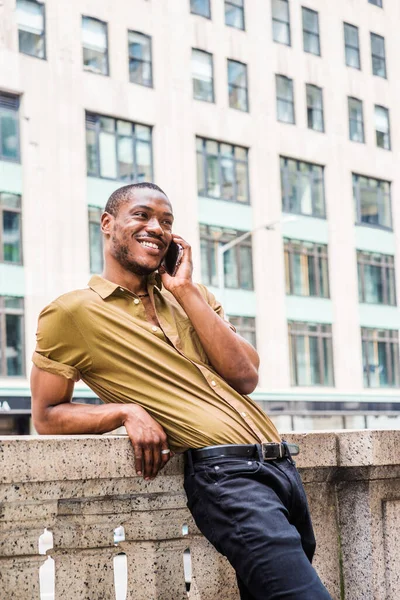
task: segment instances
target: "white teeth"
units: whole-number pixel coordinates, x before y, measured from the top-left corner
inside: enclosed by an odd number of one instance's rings
[[[153,248],[158,250],[159,249],[157,245],[153,243],[145,241],[141,241],[140,244],[147,247]]]

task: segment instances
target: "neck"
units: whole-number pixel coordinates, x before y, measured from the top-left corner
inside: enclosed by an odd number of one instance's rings
[[[141,294],[147,294],[147,276],[141,276],[125,270],[119,265],[115,267],[111,268],[109,266],[105,265],[102,275],[103,278],[129,290],[136,295]]]

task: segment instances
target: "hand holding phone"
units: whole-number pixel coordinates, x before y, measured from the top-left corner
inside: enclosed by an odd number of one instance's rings
[[[183,247],[172,240],[162,263],[167,273],[171,276],[175,276],[180,264],[183,253]]]

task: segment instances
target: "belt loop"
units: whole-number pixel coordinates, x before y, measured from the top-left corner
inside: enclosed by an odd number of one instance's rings
[[[264,462],[264,458],[262,448],[262,444],[255,444],[256,450],[257,450],[258,458],[258,462]]]
[[[185,453],[185,462],[187,467],[188,467],[190,474],[193,474],[194,472],[194,468],[193,464],[192,453],[190,449],[188,449]]]
[[[284,447],[286,452],[286,456],[287,456],[290,463],[295,466],[296,464],[292,457],[291,453],[289,449],[288,442],[287,444],[286,440],[282,439],[282,444]]]

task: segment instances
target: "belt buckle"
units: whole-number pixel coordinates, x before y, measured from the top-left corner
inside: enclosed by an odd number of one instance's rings
[[[260,446],[262,446],[262,450],[263,460],[265,461],[274,460],[278,458],[283,458],[283,451],[282,444],[280,444],[273,442],[269,442],[271,443],[264,443]],[[279,456],[273,455],[269,455],[268,451],[269,447],[271,450],[276,448],[277,444],[279,447]]]

